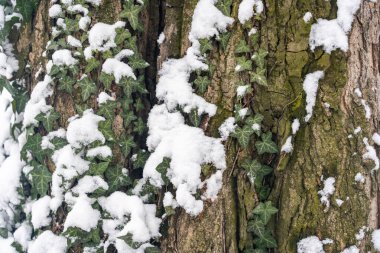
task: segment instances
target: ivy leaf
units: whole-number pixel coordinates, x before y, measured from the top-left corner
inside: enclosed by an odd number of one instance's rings
[[[250,139],[250,138],[253,133],[253,131],[252,127],[246,125],[242,128],[236,128],[234,133],[231,134],[232,137],[237,138],[238,141],[241,147],[245,149],[246,147],[247,149]]]
[[[222,50],[225,51],[226,51],[227,47],[231,34],[229,33],[224,33],[219,36],[219,40],[221,45]]]
[[[66,139],[61,138],[57,137],[54,137],[50,142],[54,145],[54,149],[57,150],[62,148],[68,144],[68,141],[67,143]]]
[[[94,176],[100,175],[101,176],[107,169],[109,165],[109,162],[103,162],[99,163],[91,163],[90,166],[89,170],[86,173],[86,174]]]
[[[135,242],[134,242],[132,238],[134,236],[130,233],[126,233],[128,234],[117,238],[120,239],[121,239],[125,241],[130,247],[134,249],[138,249],[142,244],[143,243]]]
[[[161,249],[160,249],[156,247],[148,247],[146,248],[145,249],[145,253],[162,253]]]
[[[87,65],[85,69],[85,73],[88,73],[92,71],[100,66],[100,62],[95,58],[90,58],[87,63]]]
[[[127,2],[124,6],[124,10],[120,13],[120,17],[123,18],[127,18],[130,24],[133,29],[134,30],[138,29],[139,25],[139,20],[138,16],[142,9],[142,6],[136,5],[132,4],[134,3]]]
[[[262,49],[258,49],[260,50],[257,53],[253,54],[253,56],[251,58],[256,64],[259,69],[263,69],[265,66],[265,59],[268,54],[268,52]]]
[[[26,92],[22,93],[19,93],[13,96],[14,97],[14,101],[12,103],[14,110],[15,111],[18,113],[20,113],[25,110],[25,106],[29,99],[28,93]]]
[[[247,53],[251,51],[250,47],[248,45],[244,39],[243,39],[239,41],[236,47],[235,52],[236,53]]]
[[[262,247],[269,248],[276,248],[277,246],[276,240],[273,237],[269,231],[267,231],[264,236],[263,236],[259,238],[254,240],[254,243],[257,244]]]
[[[232,0],[221,0],[219,1],[218,1],[217,5],[218,9],[220,9],[224,15],[229,16],[230,16],[231,7],[232,3]]]
[[[82,78],[78,83],[81,88],[82,91],[81,92],[82,99],[84,102],[88,100],[88,98],[92,95],[90,94],[94,94],[97,92],[97,88],[95,84],[86,76],[87,77]]]
[[[196,109],[192,109],[189,115],[190,121],[194,127],[199,127],[199,126],[201,122],[201,117],[202,119],[201,115],[198,115],[198,111]]]
[[[259,219],[254,219],[256,220],[249,220],[247,228],[248,232],[252,232],[259,237],[263,237],[267,231],[265,225],[266,225],[263,221]]]
[[[39,121],[41,121],[44,127],[47,132],[51,132],[52,131],[54,126],[54,122],[56,122],[56,120],[60,118],[60,114],[59,113],[54,111],[51,111],[46,114],[41,113],[35,118]]]
[[[112,121],[110,120],[105,120],[107,121],[103,121],[99,122],[99,129],[102,133],[106,139],[106,140],[111,141],[115,140],[114,135],[112,128]]]
[[[61,72],[63,68],[60,67],[56,65],[53,65],[49,73],[50,76],[56,76]]]
[[[161,175],[162,180],[163,180],[165,185],[169,185],[170,181],[168,177],[167,176],[167,172],[170,167],[170,159],[165,157],[161,163],[156,167],[156,171],[160,173]]]
[[[119,85],[121,85],[123,89],[124,94],[128,97],[128,96],[132,96],[131,95],[134,90],[136,85],[138,85],[138,80],[134,80],[133,78],[129,77],[125,78],[122,78],[119,83]]]
[[[42,137],[38,132],[37,134],[27,137],[27,141],[24,146],[23,149],[22,153],[26,155],[26,152],[27,150],[31,152],[34,158],[35,157],[39,162],[43,162],[44,158],[44,153],[41,147]]]
[[[23,21],[25,22],[29,22],[32,18],[32,16],[35,10],[37,9],[39,1],[37,0],[18,0],[15,7],[18,11],[23,17]]]
[[[122,28],[117,28],[116,31],[117,34],[115,38],[115,43],[118,45],[122,44],[124,41],[131,37],[131,33],[126,29]]]
[[[202,55],[213,49],[212,43],[209,39],[205,38],[206,39],[201,39],[199,40],[200,44],[200,48],[201,54]]]
[[[145,106],[140,98],[137,98],[135,105],[135,107],[136,111],[140,112],[141,111],[146,108],[145,107]]]
[[[74,79],[66,75],[59,79],[59,81],[58,90],[65,91],[70,94],[72,94],[73,86],[76,82]]]
[[[150,65],[145,61],[137,54],[133,54],[133,55],[128,57],[128,63],[131,67],[133,70],[146,68],[147,67]]]
[[[97,113],[102,116],[103,116],[107,119],[114,119],[115,115],[114,111],[117,106],[117,102],[115,101],[106,101],[108,102],[104,103],[101,104]]]
[[[141,168],[143,168],[145,164],[147,159],[148,159],[149,155],[148,153],[141,150],[136,154],[136,155],[135,159],[133,161],[134,169]]]
[[[124,122],[124,126],[127,127],[129,127],[131,123],[135,121],[137,118],[132,111],[129,111],[125,113],[123,118]]]
[[[46,196],[49,186],[49,184],[52,180],[52,176],[47,167],[43,165],[39,164],[39,165],[35,166],[33,170],[31,171],[29,175],[31,176],[32,180],[31,179],[32,185],[32,195],[37,198],[37,194],[41,197]]]
[[[134,141],[132,137],[128,137],[128,138],[120,143],[122,152],[125,157],[129,155],[132,149],[136,147],[136,143]]]
[[[66,33],[71,33],[71,34],[75,32],[79,31],[79,24],[77,20],[68,18],[65,18],[66,29],[65,30]]]
[[[133,131],[139,134],[140,135],[142,135],[144,132],[146,128],[144,121],[140,118],[138,118],[138,120],[134,122],[134,126]]]
[[[108,183],[109,187],[108,192],[113,192],[119,189],[122,187],[131,185],[131,179],[122,171],[126,169],[124,169],[120,167],[108,167],[108,168],[105,173],[106,180]]]
[[[259,155],[261,155],[265,153],[278,153],[279,151],[277,146],[272,140],[272,133],[270,132],[267,133],[262,135],[262,141],[258,141],[255,145],[257,149]]]
[[[208,77],[209,76],[199,76],[195,79],[194,83],[197,87],[197,88],[200,93],[204,93],[207,89],[209,85],[211,82]]]
[[[258,84],[264,86],[268,86],[266,76],[266,70],[264,69],[258,69],[257,72],[250,72],[250,81]]]
[[[265,117],[261,114],[256,114],[253,118],[251,117],[247,118],[246,123],[249,125],[257,124],[261,124],[264,118]]]
[[[236,72],[249,71],[253,70],[252,69],[252,61],[250,60],[248,60],[244,57],[238,57],[237,60],[237,67],[235,68]]]
[[[276,214],[278,211],[278,209],[272,206],[272,205],[271,201],[268,201],[264,203],[260,203],[257,207],[254,208],[253,213],[259,216],[265,225],[266,224],[267,224],[270,219],[272,215]]]
[[[103,84],[106,89],[110,89],[112,82],[115,80],[114,75],[108,74],[104,72],[101,72],[99,79]]]

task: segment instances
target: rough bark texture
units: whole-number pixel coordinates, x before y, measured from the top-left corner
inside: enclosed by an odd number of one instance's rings
[[[380,24],[379,3],[364,1],[354,22],[350,39],[350,51],[346,53],[336,51],[329,55],[319,50],[312,52],[308,49],[308,39],[311,23],[306,23],[301,19],[308,10],[317,18],[336,18],[336,1],[315,0],[265,0],[265,16],[260,22],[260,47],[269,51],[267,68],[269,88],[255,87],[254,111],[264,114],[266,127],[276,134],[278,145],[284,143],[291,131],[290,125],[293,119],[305,117],[305,99],[301,84],[306,74],[318,70],[325,70],[325,78],[321,81],[313,117],[308,124],[303,123],[294,140],[294,152],[290,155],[280,155],[276,161],[275,184],[271,198],[280,210],[273,224],[279,247],[276,252],[296,252],[296,243],[301,239],[311,235],[333,239],[334,243],[326,246],[326,252],[339,252],[346,247],[357,243],[354,236],[362,226],[378,227],[379,190],[377,173],[370,173],[374,163],[362,160],[365,149],[362,137],[371,137],[378,128],[380,97],[377,87],[380,81],[379,72],[379,31]],[[228,169],[224,172],[223,187],[216,201],[206,203],[204,211],[198,217],[192,217],[179,209],[174,216],[170,217],[163,229],[161,243],[163,252],[191,253],[240,252],[250,243],[251,237],[247,232],[247,220],[256,203],[254,190],[241,170],[237,168],[236,159],[243,154],[232,140],[226,142]],[[164,1],[153,1],[143,16],[145,31],[141,36],[141,49],[151,67],[146,70],[147,87],[151,93],[147,106],[155,103],[154,88],[157,70],[167,58],[183,56],[190,45],[187,37],[196,0],[168,0]],[[218,112],[215,117],[204,122],[203,126],[210,135],[217,136],[217,127],[229,116],[233,115],[236,84],[247,77],[235,73],[235,45],[244,35],[241,25],[236,21],[229,30],[231,34],[227,49],[214,48],[211,59],[216,68],[205,99],[218,105]],[[21,63],[29,62],[31,67],[29,87],[33,87],[39,79],[33,77],[44,64],[42,56],[49,35],[48,1],[41,1],[32,25],[24,27],[17,45],[17,51],[26,58]],[[55,107],[62,115],[60,124],[65,126],[69,117],[75,114],[75,98],[59,93],[54,100]],[[336,178],[336,192],[331,198],[331,208],[325,211],[317,193],[323,186],[320,176]],[[104,7],[99,9],[96,17],[104,22],[110,23],[116,20],[121,8],[121,0],[104,0]],[[363,106],[353,90],[358,87],[362,90],[364,98],[372,109],[372,120],[366,120]],[[162,29],[167,39],[160,46],[158,55],[156,39]],[[365,185],[355,183],[354,177],[360,171],[366,178]],[[369,236],[360,243],[361,250],[369,250]],[[363,131],[349,140],[348,136],[360,125]],[[239,1],[233,1],[232,16],[236,18]],[[339,208],[334,200],[338,198],[346,201]],[[324,106],[325,101],[330,104],[330,109]]]

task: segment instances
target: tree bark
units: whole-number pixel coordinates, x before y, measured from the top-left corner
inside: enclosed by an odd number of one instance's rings
[[[253,85],[253,96],[246,98],[246,103],[254,112],[264,114],[264,128],[272,131],[280,147],[291,133],[291,122],[297,118],[302,120],[305,115],[305,98],[302,86],[305,75],[317,70],[323,70],[326,76],[320,81],[316,105],[310,123],[302,123],[299,131],[293,139],[294,151],[290,154],[280,154],[267,158],[275,168],[275,174],[267,179],[273,186],[270,198],[279,211],[271,223],[278,245],[274,252],[296,252],[296,244],[301,239],[315,234],[321,239],[330,238],[335,242],[325,246],[326,252],[339,252],[351,245],[358,245],[363,253],[371,250],[370,233],[360,242],[355,241],[355,235],[364,225],[372,229],[378,228],[379,189],[377,172],[371,173],[373,163],[361,157],[366,151],[362,138],[367,137],[371,141],[372,134],[379,130],[380,111],[379,66],[380,7],[378,3],[364,1],[355,18],[349,40],[349,52],[335,51],[329,55],[320,50],[310,51],[308,44],[309,33],[312,22],[305,23],[302,18],[307,11],[312,12],[315,18],[335,19],[337,10],[336,1],[274,0],[265,0],[263,19],[253,21],[261,37],[255,47],[268,50],[267,73],[268,87]],[[247,232],[248,221],[258,200],[255,190],[237,161],[244,156],[252,154],[252,150],[242,151],[235,140],[231,138],[225,143],[228,167],[223,176],[223,186],[216,200],[205,202],[204,210],[199,216],[193,217],[177,207],[176,213],[163,222],[160,245],[163,252],[189,253],[242,252],[252,244],[253,236]],[[188,34],[190,30],[192,14],[198,0],[152,0],[142,16],[145,29],[139,36],[139,46],[145,60],[151,65],[145,72],[145,81],[149,94],[145,102],[147,109],[156,103],[155,92],[157,73],[165,59],[182,57],[189,46]],[[237,14],[240,1],[233,1],[231,15],[236,21],[228,30],[231,35],[226,50],[214,46],[209,59],[216,68],[212,76],[212,82],[204,96],[207,101],[218,105],[217,115],[201,124],[208,135],[218,137],[218,128],[225,119],[234,115],[237,84],[250,78],[245,74],[237,74],[235,70],[236,62],[235,50],[239,40],[244,37],[248,42],[248,34],[237,20]],[[27,87],[31,90],[39,80],[34,76],[46,62],[42,55],[49,37],[51,25],[48,15],[49,1],[40,1],[40,5],[34,16],[33,23],[25,25],[17,42],[17,49],[22,66],[30,63],[30,72],[19,73],[27,77]],[[68,118],[76,114],[76,99],[62,92],[57,92],[51,102],[61,115],[59,125],[66,127]],[[98,9],[95,20],[111,23],[118,21],[122,0],[104,0],[102,8]],[[330,197],[331,207],[326,211],[320,201],[318,193],[323,187],[322,176],[336,178],[334,195]],[[359,88],[372,110],[372,117],[367,121],[361,99],[355,95],[354,88]],[[358,171],[365,176],[365,184],[356,183],[354,179]],[[156,40],[160,32],[165,33],[166,41],[158,46]],[[363,129],[358,135],[352,134],[359,125]],[[341,207],[336,204],[335,199],[345,200]],[[148,110],[143,112],[146,119]],[[115,122],[114,132],[118,128]]]

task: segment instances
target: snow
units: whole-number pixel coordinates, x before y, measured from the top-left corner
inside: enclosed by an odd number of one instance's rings
[[[52,5],[49,9],[49,17],[54,18],[60,16],[62,13],[62,9],[61,5],[57,4]]]
[[[380,135],[378,133],[374,133],[372,137],[372,139],[376,145],[380,146]]]
[[[335,178],[331,177],[330,177],[325,180],[324,181],[324,187],[322,190],[318,191],[318,193],[321,197],[320,198],[321,203],[325,205],[326,207],[325,211],[327,211],[330,206],[330,201],[329,199],[331,195],[335,192],[335,185],[334,187],[335,182]]]
[[[371,109],[370,107],[364,99],[361,99],[361,104],[363,105],[365,112],[365,116],[367,120],[370,120],[371,118]]]
[[[249,36],[253,35],[257,33],[257,29],[256,28],[252,28],[248,33]]]
[[[365,178],[364,177],[361,173],[357,173],[355,176],[355,181],[357,182],[364,183],[365,182]]]
[[[340,49],[345,52],[348,50],[348,40],[347,35],[351,28],[352,22],[355,14],[359,8],[362,0],[354,0],[350,1],[342,0],[337,1],[338,8],[337,19],[329,20],[322,19],[318,19],[316,24],[313,24],[311,30],[309,40],[309,44],[312,51],[318,46],[322,46],[324,50],[328,53],[330,53],[336,49]]]
[[[286,141],[281,148],[281,152],[290,153],[293,151],[292,140],[292,136],[289,136]]]
[[[354,129],[354,134],[356,135],[362,131],[362,129],[359,125],[358,127]]]
[[[34,118],[41,113],[47,113],[52,107],[46,103],[46,98],[53,94],[53,88],[51,84],[52,79],[47,74],[43,81],[38,82],[32,91],[30,99],[25,106],[25,110],[23,122],[23,129],[30,125],[38,125],[38,121]]]
[[[246,94],[247,90],[249,87],[249,85],[241,85],[243,86],[238,86],[236,90],[237,91],[237,95],[238,97],[242,97]]]
[[[126,77],[130,77],[136,80],[136,76],[133,72],[133,70],[129,65],[114,58],[108,58],[103,64],[102,68],[102,72],[106,72],[105,73],[114,75],[115,79],[115,82],[118,83],[120,82],[121,78]]]
[[[169,207],[175,208],[179,205],[178,204],[175,200],[174,197],[171,192],[166,192],[164,195],[163,202],[163,206],[166,207],[171,206]]]
[[[344,201],[340,199],[336,199],[336,204],[340,207],[344,202]]]
[[[319,239],[319,238],[315,236],[312,236],[305,238],[298,242],[297,245],[297,253],[325,253],[324,249],[323,248],[323,244]]]
[[[160,45],[164,42],[165,38],[165,34],[163,32],[161,33],[160,34],[157,40],[157,43]]]
[[[12,244],[14,241],[14,239],[13,238],[9,238],[5,239],[1,237],[0,238],[0,252],[11,253],[18,253],[14,247],[13,248]]]
[[[48,196],[44,196],[32,204],[32,212],[31,210],[32,217],[31,221],[34,228],[34,229],[38,229],[42,227],[50,225],[51,219],[49,216],[50,212],[50,204],[51,198]]]
[[[360,253],[359,249],[355,246],[351,246],[348,248],[344,249],[341,253]]]
[[[100,5],[102,0],[85,0],[85,2],[90,3],[96,6],[99,6]]]
[[[25,222],[21,224],[21,225],[13,234],[15,241],[19,243],[22,247],[25,252],[27,248],[32,235],[32,227],[26,222]]]
[[[87,151],[86,156],[89,157],[99,157],[104,158],[111,157],[112,155],[112,151],[110,147],[106,146],[100,146],[98,147],[92,148]]]
[[[311,12],[306,12],[303,17],[304,22],[307,23],[311,20],[313,16]]]
[[[355,239],[358,241],[360,241],[364,239],[366,231],[368,231],[368,227],[364,226],[362,228],[361,227],[359,231],[356,235],[355,233]]]
[[[83,7],[83,5],[79,4],[77,4],[75,5],[70,6],[66,9],[69,11],[75,13],[81,13],[85,16],[87,16],[89,12],[87,8]]]
[[[74,37],[70,35],[67,38],[67,42],[70,46],[75,47],[81,48],[82,47],[82,43],[79,41],[81,40],[79,40]]]
[[[85,231],[89,232],[96,227],[100,218],[100,212],[97,210],[92,208],[93,200],[84,195],[80,195],[76,200],[76,202],[72,209],[68,214],[65,221],[64,226],[64,231],[71,227],[77,227]]]
[[[238,18],[241,24],[243,24],[248,21],[252,18],[254,14],[259,14],[263,11],[264,7],[262,1],[260,0],[242,0],[242,1],[239,6],[238,13]],[[254,11],[254,7],[256,8],[256,12]]]
[[[298,131],[300,126],[300,122],[299,119],[294,119],[292,125],[292,134],[295,135]]]
[[[243,118],[247,115],[248,111],[249,108],[243,108],[239,110],[238,113],[241,118]]]
[[[219,128],[220,129],[218,129],[221,136],[222,140],[227,140],[230,134],[230,133],[234,132],[234,131],[237,126],[235,123],[235,119],[234,117],[231,117],[227,118]]]
[[[306,94],[306,104],[307,102],[306,109],[307,114],[304,121],[308,122],[309,121],[312,115],[314,106],[315,106],[318,88],[318,83],[320,79],[324,78],[324,72],[322,71],[317,71],[306,75],[305,79],[303,83],[303,88]]]
[[[365,137],[364,139],[363,137],[363,141],[366,147],[367,152],[363,154],[363,159],[367,159],[371,160],[375,163],[375,167],[371,170],[374,171],[379,170],[380,162],[375,149],[373,146],[369,145],[368,140],[369,139]]]
[[[119,21],[112,25],[111,25],[99,22],[100,23],[97,23],[90,29],[88,38],[90,46],[85,50],[89,52],[86,55],[86,59],[88,59],[92,57],[92,51],[99,50],[97,51],[103,52],[108,50],[111,48],[116,47],[116,43],[114,42],[116,35],[116,29],[119,28],[124,28],[125,26],[125,22]]]
[[[126,57],[134,55],[134,52],[132,50],[128,49],[122,49],[114,58],[120,61]]]
[[[6,77],[7,79],[11,79],[13,77],[13,73],[17,71],[18,71],[19,68],[17,59],[14,56],[10,51],[12,50],[5,50],[5,52],[0,52],[0,75]]]
[[[99,198],[99,203],[104,210],[109,213],[115,220],[109,220],[105,219],[103,222],[103,228],[104,232],[109,234],[109,240],[121,240],[115,238],[131,233],[134,242],[144,242],[148,241],[152,238],[160,235],[159,230],[159,226],[161,222],[161,219],[155,217],[155,213],[156,209],[155,205],[144,204],[140,198],[136,196],[129,196],[122,192],[113,192],[109,197],[103,197]],[[119,225],[122,229],[120,230],[116,229]],[[125,216],[131,217],[125,220]]]
[[[86,175],[79,180],[77,185],[70,190],[75,194],[77,195],[81,195],[85,194],[92,193],[98,189],[101,188],[105,190],[108,190],[108,185],[104,179],[99,176],[90,176]]]
[[[205,136],[202,129],[185,125],[183,116],[179,112],[169,113],[164,105],[156,105],[151,111],[148,119],[149,135],[147,142],[149,150],[153,152],[146,162],[143,173],[144,179],[148,179],[155,186],[160,187],[164,184],[160,173],[156,172],[156,167],[162,162],[164,157],[171,159],[168,175],[171,182],[177,189],[176,197],[179,205],[184,207],[187,212],[194,215],[198,214],[201,210],[200,202],[192,196],[201,185],[201,165],[208,163],[213,164],[217,170],[224,170],[226,167],[224,146],[221,143],[221,139],[217,139]]]
[[[61,66],[68,66],[75,65],[78,61],[77,59],[73,58],[70,50],[66,49],[61,49],[56,51],[55,51],[52,56],[52,60],[54,65]]]
[[[108,102],[106,101],[115,101],[115,98],[114,98],[106,93],[107,92],[101,92],[98,96],[97,101],[99,106],[100,105],[106,103]]]
[[[362,97],[362,93],[360,89],[359,88],[355,88],[354,91],[354,92],[358,97]]]
[[[31,242],[28,252],[29,253],[65,253],[67,248],[67,241],[65,237],[55,235],[50,231],[48,230],[39,235],[35,241]]]
[[[371,240],[375,249],[375,250],[380,251],[380,229],[376,229],[378,230],[374,230],[372,234],[372,238]]]
[[[54,149],[55,147],[50,141],[55,138],[65,138],[66,136],[66,131],[62,128],[59,129],[55,131],[49,132],[48,135],[42,137],[41,148],[44,149]]]
[[[83,145],[88,145],[96,141],[98,141],[104,145],[105,139],[102,133],[98,129],[98,123],[105,120],[104,118],[93,113],[93,109],[89,109],[84,111],[82,117],[73,119],[69,124],[67,128],[67,140],[74,148],[79,148]]]
[[[252,125],[252,129],[256,131],[260,131],[261,129],[261,128],[260,124],[256,123],[255,123],[253,124]]]
[[[79,28],[84,31],[86,31],[88,27],[88,26],[91,22],[91,18],[87,16],[83,17],[81,17],[78,24],[79,24]]]

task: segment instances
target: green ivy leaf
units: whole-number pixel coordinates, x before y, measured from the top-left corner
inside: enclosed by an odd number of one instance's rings
[[[142,6],[138,5],[134,5],[131,1],[128,1],[124,6],[124,10],[120,13],[120,17],[123,18],[127,18],[130,24],[133,29],[134,30],[138,29],[140,25],[139,22],[139,14],[142,10]]]
[[[115,116],[115,112],[114,111],[117,106],[117,102],[115,101],[108,101],[106,102],[101,104],[99,108],[97,113],[102,116],[106,118],[107,119],[113,120]]]
[[[235,68],[236,72],[249,71],[253,70],[252,69],[252,61],[250,60],[248,60],[244,57],[238,57],[237,60],[237,67]]]
[[[264,118],[265,117],[261,114],[257,114],[253,117],[251,117],[247,118],[246,123],[249,125],[257,124],[261,124]]]
[[[101,162],[99,163],[91,163],[90,166],[89,170],[86,173],[86,174],[94,176],[98,176],[96,175],[102,176],[107,169],[109,165],[109,162]]]
[[[259,216],[265,225],[266,224],[267,224],[270,219],[272,215],[276,214],[278,211],[278,209],[272,206],[272,205],[271,201],[268,201],[264,203],[260,203],[257,207],[254,208],[253,213]]]
[[[246,125],[242,128],[239,127],[235,129],[234,133],[231,134],[232,137],[237,138],[238,142],[242,148],[246,149],[248,146],[250,139],[251,135],[253,134],[253,130],[252,127]]]
[[[259,155],[261,155],[265,153],[278,153],[279,151],[277,146],[272,140],[272,133],[270,132],[267,133],[262,135],[262,141],[258,141],[255,145],[257,149]]]
[[[160,249],[156,247],[148,247],[146,248],[145,249],[145,253],[162,253],[161,249]]]
[[[256,160],[246,159],[242,162],[241,166],[247,171],[247,173],[248,177],[251,183],[254,184],[257,178],[261,179],[265,176],[271,173],[274,170],[270,167],[265,165],[263,165]]]
[[[131,33],[126,29],[122,28],[117,28],[116,31],[117,34],[115,38],[115,42],[117,45],[121,45],[123,43],[128,39],[131,37]]]
[[[200,93],[204,93],[207,89],[209,85],[211,82],[208,77],[209,76],[197,76],[197,77],[194,82],[194,84],[195,84],[197,88]]]
[[[145,164],[147,159],[149,158],[149,154],[148,153],[141,150],[139,150],[139,151],[136,155],[135,159],[133,159],[133,161],[134,169],[141,168],[143,168]]]
[[[221,10],[224,15],[229,16],[230,16],[232,1],[233,0],[219,0],[217,3],[217,8]]]
[[[95,58],[90,58],[87,62],[86,68],[85,69],[85,73],[88,73],[92,71],[100,66],[100,61],[99,61]]]
[[[51,132],[52,131],[54,126],[54,122],[60,118],[60,114],[57,112],[55,111],[51,111],[46,114],[41,113],[35,118],[39,121],[41,121],[44,127],[47,132]]]
[[[35,157],[39,162],[43,162],[44,158],[44,153],[41,147],[42,137],[38,132],[37,134],[36,134],[29,136],[28,135],[27,141],[24,146],[22,152],[23,159],[27,160],[26,159],[26,151],[28,151],[32,153],[33,157]]]
[[[199,127],[199,126],[201,122],[201,117],[202,119],[201,115],[198,115],[198,111],[196,109],[192,109],[189,115],[190,120],[191,124],[195,127]]]
[[[29,22],[32,18],[32,16],[35,10],[37,9],[39,2],[38,0],[18,0],[16,4],[15,8],[23,17],[23,22]]]
[[[251,58],[255,63],[259,69],[264,69],[265,65],[265,59],[268,54],[268,52],[262,49],[258,49],[260,50],[251,57]]]
[[[145,106],[140,98],[137,98],[135,105],[135,107],[136,111],[140,112],[145,109]]]
[[[163,180],[165,185],[169,185],[170,181],[168,177],[167,176],[167,172],[170,167],[170,159],[165,157],[161,163],[156,167],[156,171],[160,173],[161,175],[162,180]]]
[[[82,99],[84,102],[88,100],[88,99],[92,94],[96,94],[97,90],[97,88],[95,84],[86,76],[87,77],[82,78],[78,83],[81,88],[81,93]]]
[[[65,91],[70,94],[72,94],[73,86],[76,82],[74,79],[66,75],[59,79],[59,81],[58,90]]]
[[[128,63],[133,70],[140,69],[142,69],[147,67],[150,65],[147,62],[142,59],[142,57],[135,53],[131,56],[128,57]]]
[[[219,40],[221,45],[222,50],[225,51],[227,50],[228,43],[231,35],[230,33],[224,33],[219,36]]]
[[[20,113],[24,111],[26,103],[28,102],[29,98],[28,93],[26,92],[22,92],[24,93],[19,93],[13,96],[14,99],[12,103],[15,112]]]
[[[249,220],[247,228],[248,232],[252,232],[259,237],[263,237],[267,231],[267,230],[265,226],[266,225],[263,221],[259,219],[254,219],[256,220]]]
[[[132,238],[133,238],[133,235],[129,233],[128,234],[124,236],[118,237],[118,239],[121,239],[125,241],[130,247],[134,249],[138,249],[142,244],[143,243],[135,242],[134,242]]]
[[[144,121],[140,118],[138,118],[137,121],[134,122],[134,126],[133,131],[139,134],[140,135],[142,135],[146,129],[146,127]]]
[[[131,123],[135,121],[137,118],[132,111],[129,111],[125,113],[123,118],[124,120],[124,125],[125,127],[129,127]]]
[[[200,44],[200,48],[201,54],[202,55],[213,49],[212,43],[210,39],[204,38],[206,39],[201,39],[199,40]]]
[[[32,180],[31,179],[32,186],[31,191],[32,189],[32,194],[36,199],[37,195],[37,194],[41,197],[45,196],[46,195],[49,188],[49,185],[52,180],[52,176],[47,167],[43,165],[39,164],[39,165],[35,166],[33,170],[30,173]]]
[[[248,45],[244,39],[243,39],[239,41],[236,47],[235,52],[236,53],[247,53],[251,51],[250,47]]]
[[[106,140],[111,141],[115,140],[114,135],[112,128],[112,120],[105,120],[107,121],[103,121],[99,122],[99,129],[102,133],[106,139]]]
[[[264,86],[268,86],[267,81],[266,74],[266,70],[264,69],[258,69],[257,72],[250,72],[250,81],[258,84]]]
[[[58,150],[62,148],[68,144],[68,141],[67,143],[66,139],[55,137],[50,141],[54,146],[56,151],[57,150]]]
[[[254,243],[262,247],[269,248],[276,248],[277,246],[276,240],[273,237],[269,231],[268,230],[264,236],[254,240]]]
[[[108,168],[105,173],[105,176],[107,180],[109,187],[108,192],[113,192],[123,187],[131,185],[131,180],[127,175],[123,173],[123,169],[120,167],[108,167]]]
[[[136,143],[134,141],[132,137],[129,137],[127,138],[123,141],[120,143],[121,147],[121,150],[124,156],[127,157],[130,153],[132,150],[132,149],[136,147]]]
[[[104,72],[101,72],[99,79],[103,84],[106,89],[110,89],[111,87],[112,82],[115,80],[114,75],[108,74]]]

